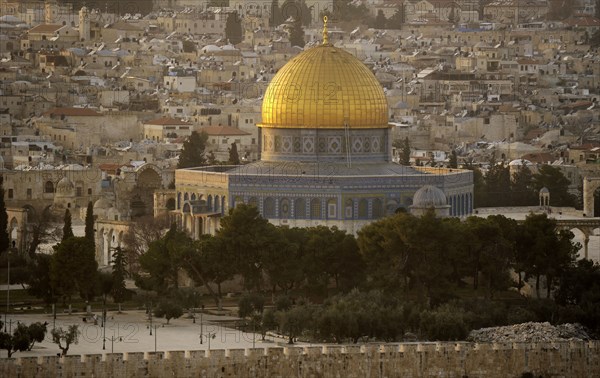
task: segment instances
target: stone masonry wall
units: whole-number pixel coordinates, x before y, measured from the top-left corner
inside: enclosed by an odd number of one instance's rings
[[[589,342],[480,344],[474,343],[423,343],[392,345],[338,346],[241,349],[202,351],[177,351],[150,353],[132,353],[57,357],[53,356],[0,359],[0,376],[5,377],[247,377],[469,377],[519,377],[524,373],[531,373],[537,377],[600,377],[600,341]]]

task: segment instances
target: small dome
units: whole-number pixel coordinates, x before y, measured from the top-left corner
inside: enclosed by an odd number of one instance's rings
[[[111,207],[111,205],[109,201],[106,198],[102,197],[96,201],[93,206],[94,209],[107,209]]]
[[[546,187],[544,187],[540,189],[539,193],[542,194],[549,194],[550,192],[548,188]]]
[[[434,186],[429,185],[425,185],[416,192],[413,197],[413,207],[426,208],[447,206],[447,200],[446,196],[443,191],[438,188]]]
[[[73,183],[71,181],[67,176],[64,176],[58,183],[56,187],[56,192],[59,193],[68,193],[73,192],[75,188]]]
[[[531,166],[535,165],[530,161],[525,159],[514,159],[516,160],[512,160],[509,164],[509,166]]]

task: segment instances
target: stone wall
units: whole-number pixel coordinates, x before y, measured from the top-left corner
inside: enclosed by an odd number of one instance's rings
[[[57,357],[53,356],[0,359],[0,377],[58,377],[89,376],[134,377],[140,376],[159,377],[169,376],[184,377],[393,377],[401,376],[418,377],[426,376],[465,377],[519,377],[524,373],[531,373],[535,376],[591,377],[600,375],[600,342],[590,342],[481,344],[473,343],[424,343],[384,345],[303,347],[242,349],[202,351],[177,351],[150,353],[132,353]]]

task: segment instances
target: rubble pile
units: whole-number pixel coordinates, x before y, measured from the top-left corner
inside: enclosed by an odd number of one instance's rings
[[[563,324],[554,326],[547,322],[541,323],[530,322],[526,323],[518,324],[508,326],[484,328],[471,331],[468,337],[468,341],[479,342],[548,342],[571,341],[584,341],[592,339],[585,329],[581,324]]]

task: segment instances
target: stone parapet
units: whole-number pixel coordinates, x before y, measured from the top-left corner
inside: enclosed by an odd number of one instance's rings
[[[597,352],[600,342],[596,341],[578,342],[577,341],[544,343],[421,343],[311,346],[199,351],[138,352],[87,355],[26,357],[0,360],[0,377],[60,377],[83,376],[138,377],[144,376],[211,377],[235,376],[240,377],[272,376],[291,377],[335,376],[352,377],[379,376],[393,377],[400,376],[475,376],[496,377],[519,376],[528,372],[536,376],[554,376],[585,377],[600,376],[600,356]]]

